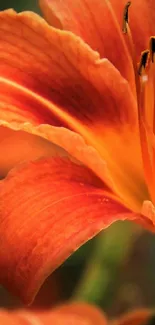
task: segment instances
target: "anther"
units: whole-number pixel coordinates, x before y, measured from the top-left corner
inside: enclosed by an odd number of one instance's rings
[[[146,50],[141,53],[141,57],[138,69],[138,73],[141,77],[143,71],[143,69],[144,71],[148,62],[149,54],[149,50]]]
[[[150,40],[150,58],[152,62],[153,63],[155,59],[155,37],[151,37]]]
[[[125,33],[126,35],[127,31],[127,27],[129,20],[129,8],[131,4],[131,0],[130,2],[129,0],[125,6],[123,16],[123,29],[122,27],[123,33]]]

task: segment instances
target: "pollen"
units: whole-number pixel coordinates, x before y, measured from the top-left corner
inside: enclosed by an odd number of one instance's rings
[[[150,55],[152,63],[155,61],[155,57],[154,59],[155,55],[155,37],[151,37],[150,40]]]
[[[123,29],[122,27],[123,33],[125,33],[126,35],[127,31],[127,27],[129,20],[129,8],[131,4],[131,1],[128,1],[124,9],[123,20]]]
[[[144,71],[146,67],[148,62],[150,52],[148,51],[150,50],[146,50],[142,52],[140,61],[138,70],[138,74],[141,75],[142,75],[143,71],[143,69]]]

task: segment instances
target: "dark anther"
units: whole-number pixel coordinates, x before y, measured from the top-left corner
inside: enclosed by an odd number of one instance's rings
[[[155,37],[151,37],[150,40],[150,58],[153,63],[155,58],[155,56],[154,58],[155,54]]]
[[[122,27],[123,33],[125,33],[126,35],[127,31],[127,26],[129,19],[129,8],[131,4],[131,1],[128,1],[124,9],[123,18],[123,29]]]
[[[145,50],[145,51],[141,53],[141,57],[138,70],[138,74],[141,75],[143,70],[143,68],[144,70],[148,61],[149,54],[149,50]]]

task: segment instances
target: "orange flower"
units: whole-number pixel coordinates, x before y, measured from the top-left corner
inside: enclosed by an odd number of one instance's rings
[[[107,323],[106,319],[104,315],[100,310],[93,306],[85,304],[73,303],[72,304],[68,304],[57,307],[51,310],[35,311],[23,309],[15,310],[11,312],[7,310],[0,310],[0,324],[3,325],[34,325],[32,324],[39,325],[78,325],[95,325],[96,323],[99,325],[106,325]],[[141,325],[140,323],[136,325]]]
[[[138,73],[137,63],[140,58],[140,54],[149,44],[149,39],[154,33],[155,4],[153,0],[133,0],[129,18],[128,13],[129,3],[119,0],[41,0],[40,5],[48,23],[34,13],[26,12],[18,14],[12,10],[0,12],[0,154],[0,162],[1,176],[5,176],[10,169],[22,161],[26,162],[12,170],[7,177],[0,182],[0,280],[7,288],[29,304],[48,275],[82,244],[115,221],[129,219],[139,223],[154,231],[155,217],[154,208],[155,200],[154,187],[155,177],[153,172],[154,162],[154,93],[155,87],[154,78],[154,37],[151,38],[149,51],[142,55]],[[122,20],[126,35],[122,33]],[[131,24],[127,24],[130,17]],[[58,28],[51,27],[49,23]]]
[[[153,310],[143,309],[138,309],[140,310],[136,310],[133,312],[128,313],[115,320],[113,320],[109,323],[112,325],[140,325],[153,324],[154,320],[154,314]]]
[[[82,303],[74,303],[70,304],[61,305],[51,310],[46,311],[35,311],[24,309],[19,309],[12,311],[4,310],[0,310],[0,325],[34,325],[32,324],[40,325],[48,325],[52,324],[57,325],[89,325],[87,324],[94,325],[96,324],[101,325],[144,325],[148,323],[153,324],[151,321],[154,320],[153,311],[145,309],[138,310],[134,312],[125,315],[117,319],[109,321],[101,310],[94,306]]]

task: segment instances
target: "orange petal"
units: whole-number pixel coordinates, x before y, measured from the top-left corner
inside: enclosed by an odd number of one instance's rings
[[[135,89],[134,76],[132,63],[129,54],[128,50],[123,37],[123,34],[120,28],[112,8],[110,1],[91,0],[73,0],[63,0],[65,1],[57,0],[40,0],[40,6],[46,19],[51,25],[67,30],[74,32],[75,34],[79,36],[92,47],[92,48],[100,53],[101,57],[105,57],[109,59],[117,68],[121,73],[130,83],[133,91]],[[122,18],[123,16],[123,10],[122,12]]]
[[[103,188],[103,183],[90,171],[84,167],[74,164],[68,160],[54,159],[42,160],[27,164],[9,173],[8,177],[1,181],[0,186],[0,276],[0,282],[12,292],[18,296],[27,303],[31,302],[42,284],[52,271],[56,268],[73,252],[86,241],[115,221],[127,219],[135,220],[138,218],[119,203],[114,200],[114,197]]]
[[[154,23],[155,17],[155,4],[154,0],[135,0],[131,1],[131,6],[129,10],[129,23],[131,31],[134,44],[135,50],[137,57],[138,60],[140,57],[141,52],[147,48],[148,48],[149,44],[149,40],[150,36],[155,35],[155,27]],[[117,18],[121,28],[122,25],[122,14],[124,6],[127,4],[127,0],[110,0],[111,3],[115,12]],[[125,38],[126,40],[126,36],[125,34]]]
[[[98,324],[96,325],[105,325],[107,324],[107,320],[103,312],[98,308],[92,305],[89,305],[85,303],[71,303],[73,304],[68,304],[57,307],[57,308],[53,311],[59,315],[63,315],[65,318],[67,315],[71,315],[80,320],[80,319],[87,322],[86,323],[87,325],[89,321],[92,325]]]
[[[1,161],[5,164],[5,152],[7,155],[6,168],[7,170],[11,163],[14,167],[15,163],[23,162],[23,158],[25,155],[25,161],[36,159],[34,154],[43,153],[45,157],[50,156],[57,156],[59,157],[68,156],[70,160],[79,164],[81,162],[88,167],[105,182],[112,185],[113,183],[111,179],[109,171],[105,162],[94,148],[86,144],[84,140],[80,135],[65,128],[55,127],[48,125],[41,124],[36,127],[30,123],[25,123],[21,124],[15,123],[9,123],[2,121],[0,123],[6,127],[7,133],[3,130],[2,134],[5,139],[5,134],[12,132],[10,142],[8,140],[8,146],[3,145],[3,140],[0,144],[4,157],[0,157],[0,161]],[[19,150],[23,143],[25,144],[26,139],[29,139],[30,141],[28,149],[31,149],[34,143],[35,149],[31,158],[31,156],[29,151],[23,154],[22,150],[20,150],[20,156],[15,152],[14,156],[11,156],[11,161],[7,161],[10,159],[10,152],[8,152],[11,145]],[[42,138],[49,140],[48,145],[42,142]],[[28,133],[30,133],[37,136],[36,138],[32,136],[33,140],[30,138]],[[20,143],[18,135],[22,136],[22,142]],[[2,170],[6,171],[5,170],[5,165],[2,165]],[[50,143],[53,146],[50,149]],[[40,140],[37,140],[38,135]],[[17,140],[15,145],[14,140]],[[53,141],[56,145],[54,147]],[[17,158],[21,158],[18,161]],[[1,139],[1,132],[0,137]]]
[[[134,209],[139,209],[142,202],[146,197],[146,192],[141,190],[143,179],[140,148],[137,129],[137,111],[136,102],[126,81],[108,60],[100,60],[98,54],[90,49],[82,40],[70,33],[57,30],[47,25],[44,20],[32,13],[17,14],[11,10],[0,13],[0,116],[1,124],[17,128],[23,129],[23,122],[30,122],[34,126],[46,123],[59,127],[65,126],[81,134],[87,143],[96,149],[104,160],[105,159],[115,184],[116,191],[127,200],[127,204]],[[133,153],[135,158],[131,163],[130,161]],[[77,145],[72,156],[76,155]],[[30,126],[28,131],[33,132]]]
[[[82,303],[75,303],[73,304],[68,304],[60,306],[56,309],[49,311],[32,312],[32,311],[24,309],[12,311],[0,310],[0,324],[3,325],[34,325],[32,324],[39,325],[74,325],[89,325],[87,324],[96,325],[96,321],[98,325],[106,325],[107,321],[104,315],[97,307],[89,305]]]
[[[110,322],[110,325],[142,325],[153,324],[152,320],[154,320],[153,310],[145,309],[140,309],[142,310],[137,310],[133,312],[126,314],[118,319],[114,320],[115,321]]]
[[[0,126],[0,131],[0,178],[5,177],[9,170],[19,163],[36,159],[41,157],[60,156],[67,156],[67,152],[61,148],[50,142],[38,136],[33,135],[23,131],[19,131],[17,132],[8,128]]]
[[[0,311],[0,324],[3,325],[31,325],[29,322],[29,324],[24,321],[23,323],[22,320],[18,318],[19,317],[15,315],[9,311],[2,309]]]
[[[106,60],[101,60],[98,54],[90,49],[82,40],[70,33],[58,31],[49,26],[38,16],[32,13],[25,13],[17,14],[10,10],[0,13],[0,84],[1,88],[0,99],[0,113],[1,120],[12,121],[21,123],[26,121],[36,123],[34,124],[46,123],[58,126],[68,126],[71,128],[79,128],[77,121],[89,126],[93,124],[93,128],[99,121],[111,127],[119,127],[122,122],[131,125],[136,124],[136,105],[133,97],[127,84],[116,69]],[[129,97],[127,101],[124,97]]]

